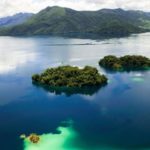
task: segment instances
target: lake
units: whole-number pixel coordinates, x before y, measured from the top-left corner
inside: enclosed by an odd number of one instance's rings
[[[47,149],[57,150],[128,150],[136,149],[145,150],[150,149],[150,71],[146,71],[114,73],[108,72],[98,66],[98,62],[104,55],[115,55],[120,56],[128,54],[135,54],[144,55],[150,58],[150,33],[133,35],[129,37],[121,38],[105,39],[95,40],[74,38],[52,37],[0,37],[0,150],[49,150]],[[62,92],[55,90],[46,89],[32,84],[31,76],[35,73],[39,73],[49,67],[55,67],[60,65],[70,65],[82,67],[88,65],[96,67],[101,73],[106,74],[109,80],[109,84],[99,89],[87,89],[87,91],[72,91]],[[41,145],[37,147],[25,140],[20,139],[20,135],[24,134],[28,135],[32,133],[36,133],[41,136]]]

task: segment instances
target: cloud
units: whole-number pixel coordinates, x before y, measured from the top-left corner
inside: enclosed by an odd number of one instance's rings
[[[48,6],[52,6],[57,5],[65,7],[67,7],[78,10],[96,10],[104,8],[118,8],[138,10],[149,11],[150,9],[150,0],[138,0],[140,1],[134,0],[0,0],[0,16],[6,16],[14,14],[18,12],[33,12],[35,13]]]

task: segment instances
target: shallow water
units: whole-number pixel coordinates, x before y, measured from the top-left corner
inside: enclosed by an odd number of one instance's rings
[[[53,138],[51,140],[59,139],[63,133],[58,132],[57,128],[62,126],[62,122],[69,120],[73,120],[73,127],[70,131],[79,135],[71,140],[72,146],[68,149],[65,146],[65,150],[83,150],[116,149],[122,150],[131,149],[150,149],[150,91],[150,71],[144,72],[134,72],[112,73],[107,72],[98,66],[99,59],[106,55],[110,55],[111,54],[119,56],[129,54],[138,54],[150,57],[150,33],[145,34],[133,35],[131,37],[116,39],[96,40],[55,37],[0,37],[0,149],[4,150],[8,150],[12,149],[17,150],[23,150],[25,149],[23,140],[19,138],[22,133],[28,135],[31,133],[36,133],[42,136],[43,134],[48,135]],[[70,65],[82,67],[86,65],[90,65],[98,68],[103,73],[107,75],[109,79],[109,84],[101,89],[92,90],[88,90],[86,92],[78,91],[72,91],[62,93],[55,90],[50,91],[44,88],[32,84],[31,77],[32,74],[41,72],[48,67],[54,67],[60,65]],[[68,126],[64,124],[63,129],[68,132]],[[56,146],[60,149],[60,144],[56,142]]]

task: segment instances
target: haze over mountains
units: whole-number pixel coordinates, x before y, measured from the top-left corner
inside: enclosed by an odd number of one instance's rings
[[[32,15],[26,20],[21,25],[20,23],[10,27],[2,28],[0,30],[0,35],[45,35],[62,34],[66,34],[91,33],[100,35],[105,36],[121,36],[128,35],[134,33],[139,33],[143,32],[150,31],[150,13],[139,11],[127,11],[120,9],[104,9],[96,11],[78,11],[67,8],[59,7],[55,6],[53,7],[48,7],[45,9],[34,15]]]
[[[12,26],[24,23],[26,21],[34,14],[31,13],[19,13],[15,14],[16,15],[6,17],[0,18],[0,27]]]

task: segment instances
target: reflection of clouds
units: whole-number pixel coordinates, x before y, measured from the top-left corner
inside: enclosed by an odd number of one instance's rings
[[[50,96],[51,98],[56,96],[56,94],[54,93],[50,93],[50,92],[47,94],[49,98]]]
[[[15,70],[19,65],[23,65],[24,64],[28,61],[31,61],[35,59],[35,53],[33,51],[35,48],[35,42],[31,39],[26,38],[26,40],[22,39],[23,38],[6,37],[0,37],[0,74],[9,72]]]
[[[140,77],[143,76],[142,73],[136,73],[135,75],[136,77]]]
[[[33,53],[29,54],[25,54],[27,53],[20,51],[22,52],[13,52],[9,53],[6,51],[1,51],[0,54],[1,52],[0,57],[0,74],[3,73],[4,73],[15,70],[19,65],[22,65],[26,63],[27,61],[35,59],[35,54]]]
[[[130,75],[133,82],[142,82],[146,79],[144,79],[144,74],[140,73],[133,73]]]
[[[98,94],[93,94],[95,95],[81,95],[82,98],[86,100],[92,101],[95,100],[95,99],[97,95]]]

